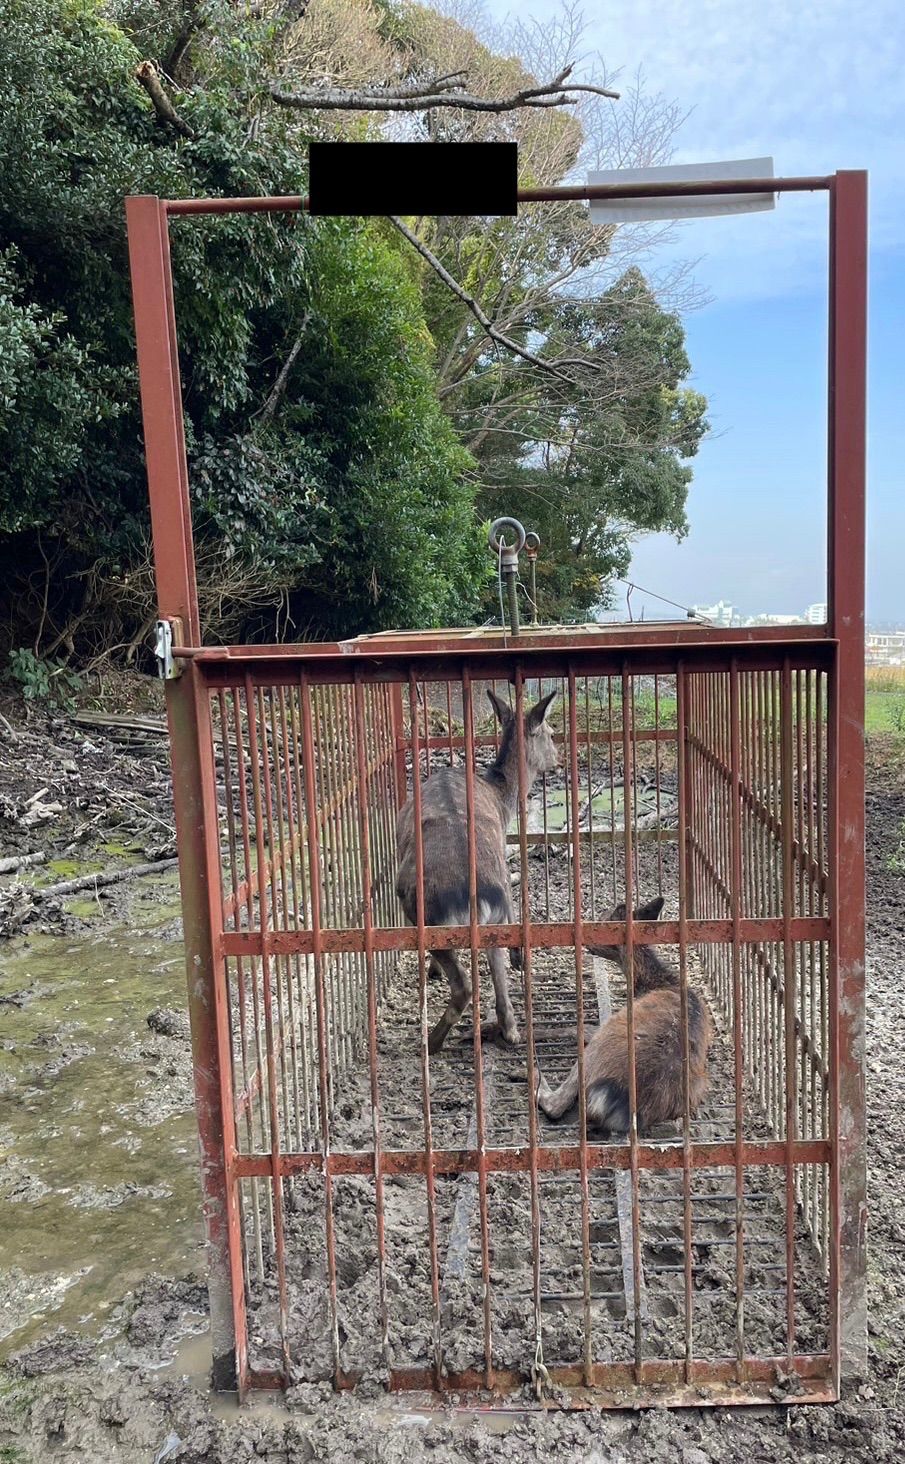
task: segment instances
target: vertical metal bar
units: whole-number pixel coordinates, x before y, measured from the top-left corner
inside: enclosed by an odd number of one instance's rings
[[[535,1389],[539,1391],[544,1374],[541,1256],[541,1227],[538,1164],[537,1075],[533,997],[533,964],[527,832],[528,824],[527,798],[528,794],[526,753],[524,735],[525,700],[523,674],[518,666],[515,672],[515,711],[517,740],[520,874],[520,903],[527,1055],[528,1096],[529,1178],[531,1217],[532,1292],[535,1332],[534,1379]]]
[[[428,1027],[424,885],[424,861],[417,686],[414,669],[409,672],[409,705],[413,775],[413,814],[415,851],[417,952],[419,981],[419,1004],[421,1020],[421,1062],[427,1216],[431,1275],[434,1388],[439,1391],[442,1385],[443,1360],[440,1327],[440,1290],[435,1183],[430,1095],[430,1073],[428,1047]]]
[[[632,820],[627,800],[632,796],[633,761],[632,757],[633,711],[632,683],[628,665],[624,663],[622,673],[622,718],[625,797],[624,832],[624,855],[625,871],[627,1026],[630,1119],[629,1141],[632,1200],[632,1255],[635,1304],[633,1318],[635,1378],[640,1385],[642,1378],[642,1317],[638,1300],[641,1294],[640,1202],[639,1179],[637,1089],[634,1016],[633,866]]]
[[[224,789],[227,812],[229,853],[232,893],[235,902],[233,923],[236,929],[239,924],[239,907],[237,901],[239,882],[238,846],[235,827],[234,791],[232,777],[226,694],[222,689],[218,694],[223,742]],[[239,1066],[242,1092],[248,1094],[249,1080],[247,1028],[247,999],[245,987],[243,958],[239,955],[236,959],[236,1003],[238,1023]],[[252,1203],[252,1232],[259,1281],[263,1282],[263,1260],[258,1183],[256,1179],[251,1182]],[[254,1145],[251,1103],[247,1101],[244,1108],[245,1134],[248,1150],[253,1150]],[[237,693],[233,692],[233,706],[238,717]],[[241,1209],[241,1187],[238,1186]],[[233,1081],[235,1092],[235,1075]]]
[[[213,787],[214,771],[199,719],[194,675],[186,674],[165,683],[173,774],[173,795],[178,844],[196,1105],[200,1140],[204,1220],[207,1245],[214,1387],[244,1386],[247,1369],[247,1345],[243,1287],[237,1279],[237,1249],[230,1237],[238,1228],[238,1209],[228,1169],[229,1120],[223,1110],[223,1085],[228,1075],[220,1072],[216,1006],[220,970],[216,932],[212,927],[207,842],[217,831],[207,827],[203,795],[205,783]],[[165,210],[159,198],[135,197],[125,201],[159,616],[180,619],[189,637],[200,636],[179,377],[172,303],[172,280]]]
[[[268,746],[267,723],[263,688],[259,688],[258,700],[263,758],[263,785],[269,850],[270,894],[270,929],[274,930],[285,924],[285,913],[289,902],[285,864],[286,848],[275,712],[274,689],[270,689],[269,699],[272,742]],[[280,1127],[280,1145],[289,1126],[290,1105],[286,1053],[287,1036],[281,973],[283,961],[272,954],[270,960],[277,1000],[277,1025],[275,1030],[279,1034],[278,1053],[283,1103],[283,1123]],[[276,808],[277,835],[275,844],[272,805]],[[280,884],[276,880],[276,865],[279,856]],[[271,778],[271,752],[273,757],[273,778]]]
[[[571,665],[568,672],[569,772],[569,792],[572,808],[572,865],[574,897],[574,946],[579,1084],[579,1159],[581,1206],[581,1236],[584,1348],[584,1382],[589,1388],[592,1383],[590,1212],[588,1174],[587,1095],[585,1086],[583,952],[581,844],[579,825],[579,781],[576,674]],[[593,798],[590,774],[590,743],[588,743],[589,769],[589,801]]]
[[[367,980],[368,1052],[371,1101],[377,1247],[378,1289],[382,1352],[386,1368],[390,1368],[388,1317],[385,1268],[386,1251],[381,1135],[377,1031],[377,988],[374,958],[374,939],[372,909],[371,843],[368,818],[369,792],[363,689],[360,669],[356,668],[354,686],[354,712],[357,800],[362,861],[364,939]]]
[[[817,803],[817,861],[822,872],[827,873],[826,806],[826,751],[831,734],[829,729],[830,713],[827,708],[824,674],[820,673],[817,680],[815,702],[818,736],[816,759]],[[829,989],[826,941],[821,941],[819,947],[819,1013],[821,1053],[829,1079],[821,1084],[821,1134],[836,1143],[836,1132],[830,1125],[836,1121],[830,1111],[831,1087],[835,1081],[834,1070],[835,1059],[829,1039]],[[828,1266],[832,1264],[831,1257],[836,1251],[836,1235],[831,1233],[831,1175],[824,1170],[822,1198],[822,1233]],[[835,894],[830,870],[827,896],[821,898],[820,907],[822,912],[835,907]],[[837,1313],[838,1270],[831,1281],[831,1317]],[[833,1351],[832,1335],[830,1340]]]
[[[400,810],[406,801],[407,795],[406,746],[404,731],[403,692],[401,683],[393,683],[390,689],[390,710],[391,732],[395,749],[394,758],[394,768],[396,811]],[[417,780],[417,765],[413,772]]]
[[[330,1115],[332,1106],[330,1089],[332,1076],[329,1069],[327,1034],[328,1017],[326,1007],[322,929],[322,905],[321,874],[317,832],[318,808],[315,778],[315,757],[311,689],[307,670],[303,666],[299,674],[300,706],[302,729],[302,750],[306,806],[305,813],[311,898],[310,918],[313,949],[318,1056],[318,1071],[322,1151],[324,1164],[325,1239],[332,1355],[335,1387],[340,1387],[341,1373],[339,1335],[337,1279],[332,1187],[332,1176],[328,1162],[331,1151]]]
[[[596,912],[595,848],[594,829],[594,809],[593,756],[589,679],[584,676],[584,702],[585,718],[588,801],[588,832],[591,918],[595,918]],[[578,775],[576,761],[576,781]]]
[[[828,616],[830,631],[838,642],[831,726],[833,800],[830,825],[833,950],[830,970],[833,1068],[831,1133],[835,1145],[832,1284],[838,1291],[833,1342],[838,1350],[843,1375],[856,1375],[866,1370],[866,1141],[864,1067],[865,969],[864,742],[865,405],[866,393],[867,225],[867,178],[864,172],[838,172],[830,196],[830,398],[828,540]]]
[[[279,1308],[279,1327],[284,1373],[287,1383],[291,1375],[291,1361],[288,1342],[288,1298],[283,1221],[282,1177],[280,1170],[281,1142],[271,983],[271,965],[273,958],[271,947],[272,919],[268,906],[268,884],[272,883],[267,862],[259,855],[257,863],[262,951],[260,967],[265,1025],[268,1100],[270,1120],[271,1185]],[[264,820],[256,719],[252,712],[254,691],[250,672],[245,675],[246,704],[249,709],[249,749],[251,757],[255,823],[259,851],[264,833]],[[266,739],[266,726],[261,705],[262,738]],[[267,752],[265,739],[263,749],[266,782]]]
[[[302,1013],[300,1032],[302,1051],[302,1071],[306,1121],[306,1132],[310,1142],[318,1124],[317,1061],[315,1050],[316,1017],[313,1004],[316,999],[310,975],[311,957],[298,955],[296,959],[295,967]],[[290,705],[290,724],[293,758],[293,771],[299,834],[298,866],[300,881],[299,917],[305,930],[310,928],[313,901],[309,873],[306,868],[307,828],[302,766],[302,735],[299,724],[300,688],[292,688]]]
[[[655,737],[654,745],[655,775],[656,819],[658,893],[663,894],[663,845],[662,838],[660,733],[661,729],[660,709],[659,674],[654,675],[654,703]]]
[[[280,714],[280,729],[283,766],[283,785],[285,789],[286,848],[281,868],[283,879],[283,919],[286,928],[299,929],[298,840],[293,804],[292,761],[289,741],[285,689],[280,687],[278,691]],[[295,999],[294,958],[287,954],[284,963],[288,1009],[289,1031],[288,1035],[293,1096],[294,1138],[296,1147],[300,1149],[302,1144],[301,1129],[302,1092],[300,1082],[298,1055],[299,1025]],[[292,894],[291,909],[287,893],[287,857],[289,864],[289,885]]]
[[[686,905],[689,918],[696,918],[698,913],[695,895],[695,849],[691,838],[694,832],[700,833],[698,814],[698,801],[695,795],[693,748],[690,734],[697,726],[697,721],[694,717],[694,678],[685,678],[685,724],[684,738],[677,740],[677,757],[684,761],[685,799],[685,825],[680,820],[679,840],[686,842]]]
[[[795,1347],[795,1244],[796,1180],[794,1162],[794,1146],[797,1135],[797,1067],[795,1047],[796,989],[796,950],[791,934],[794,898],[793,838],[794,834],[793,773],[792,683],[789,657],[783,661],[781,696],[781,759],[780,764],[782,823],[783,1010],[785,1038],[785,1059],[786,1227],[786,1335],[788,1360],[791,1368]]]
[[[610,799],[610,839],[612,866],[612,905],[616,905],[618,901],[617,847],[615,808],[615,773],[614,762],[615,732],[613,718],[613,678],[610,674],[607,678],[608,717],[609,740],[608,745],[608,760]]]
[[[680,835],[678,842],[679,962],[683,1071],[683,1175],[683,1257],[685,1364],[685,1379],[688,1384],[692,1381],[694,1353],[693,1271],[691,1188],[691,1160],[688,1027],[687,996],[688,844],[685,837],[688,816],[687,799],[687,771],[686,761],[680,750],[678,761],[678,819]],[[680,661],[676,673],[677,721],[677,746],[682,749],[687,735],[687,685],[684,665]]]
[[[466,667],[462,674],[464,741],[469,907],[469,926],[472,992],[474,1077],[475,1081],[475,1126],[480,1226],[483,1309],[484,1383],[487,1390],[493,1387],[491,1288],[490,1279],[490,1244],[487,1202],[487,1184],[484,1083],[481,1026],[478,913],[477,837],[475,799],[475,759],[473,695],[470,671]]]
[[[740,939],[742,887],[742,838],[741,755],[739,697],[739,675],[737,661],[732,658],[730,672],[731,862],[731,873],[728,881],[731,895],[732,941],[732,991],[735,1109],[735,1208],[736,1248],[736,1342],[737,1378],[740,1384],[744,1382],[744,1289],[745,1259],[744,1234],[744,1094],[743,1035],[746,1014],[743,1010]]]

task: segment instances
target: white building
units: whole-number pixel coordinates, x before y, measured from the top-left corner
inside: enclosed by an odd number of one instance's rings
[[[764,613],[748,617],[745,622],[745,627],[768,626],[785,626],[796,625],[804,623],[802,617],[798,615]]]
[[[827,619],[827,605],[825,602],[810,605],[805,612],[805,619],[808,624],[815,625],[824,624]]]
[[[692,607],[695,614],[718,626],[729,627],[738,622],[737,614],[732,604],[721,600],[710,606],[696,605]]]

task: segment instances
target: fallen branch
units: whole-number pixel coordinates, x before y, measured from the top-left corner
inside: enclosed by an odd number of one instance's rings
[[[137,80],[149,95],[158,118],[169,125],[187,139],[195,139],[196,132],[181,118],[164,90],[156,67],[152,61],[146,60],[139,64],[134,73]]]
[[[88,711],[75,714],[72,720],[79,726],[119,729],[126,731],[137,731],[165,735],[167,731],[167,722],[163,719]]]
[[[575,93],[589,93],[614,100],[619,99],[619,93],[597,86],[566,81],[574,68],[570,64],[548,84],[520,90],[507,98],[492,99],[471,95],[463,90],[465,72],[453,73],[417,86],[401,86],[393,90],[386,88],[314,88],[296,93],[287,93],[276,87],[270,87],[270,95],[280,105],[303,110],[329,110],[395,112],[417,112],[440,107],[482,112],[500,113],[526,108],[551,107],[573,105],[577,100]]]
[[[179,862],[175,856],[149,863],[137,864],[124,869],[83,876],[41,888],[34,888],[31,892],[33,899],[55,898],[84,890],[95,890],[131,879],[157,873],[175,866]]]
[[[44,863],[48,857],[45,851],[38,851],[33,853],[0,859],[0,874],[14,873],[21,869]]]

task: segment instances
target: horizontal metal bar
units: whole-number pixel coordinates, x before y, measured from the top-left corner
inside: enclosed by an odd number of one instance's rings
[[[222,953],[227,956],[310,954],[315,950],[311,930],[285,930],[272,932],[222,932]],[[320,949],[327,953],[359,952],[365,950],[364,928],[322,928],[319,933]],[[728,920],[687,921],[688,944],[730,944],[733,939],[733,923]],[[548,949],[574,946],[574,923],[531,923],[531,946]],[[678,921],[633,922],[633,944],[678,945]],[[784,923],[780,918],[759,918],[739,921],[739,941],[743,945],[783,939]],[[374,950],[416,950],[419,942],[415,927],[374,927],[371,932]],[[425,935],[427,949],[472,949],[471,936],[467,926],[426,926]],[[477,938],[479,948],[521,946],[522,924],[481,925]],[[624,945],[626,928],[622,923],[588,921],[583,928],[585,945]],[[831,922],[825,917],[797,917],[790,922],[794,941],[817,942],[831,938]]]
[[[477,1172],[482,1161],[486,1172],[509,1173],[529,1172],[532,1160],[530,1145],[509,1148],[435,1150],[429,1160],[424,1151],[382,1150],[381,1171],[383,1175],[423,1176],[430,1170],[436,1175],[453,1176]],[[283,1177],[311,1171],[336,1175],[374,1176],[374,1155],[372,1151],[350,1152],[331,1151],[325,1162],[320,1151],[286,1151],[276,1159],[276,1172]],[[639,1168],[655,1171],[669,1171],[683,1168],[683,1143],[638,1144]],[[699,1142],[690,1145],[690,1164],[694,1169],[725,1168],[735,1165],[736,1149],[734,1142]],[[547,1173],[569,1173],[580,1168],[579,1145],[551,1146],[539,1145],[536,1151],[537,1169]],[[787,1164],[788,1152],[786,1141],[743,1141],[740,1147],[744,1164],[780,1168]],[[631,1162],[628,1144],[596,1144],[588,1142],[588,1166],[590,1170],[625,1170]],[[273,1178],[274,1160],[270,1154],[242,1154],[231,1157],[230,1171],[233,1178]],[[794,1164],[828,1164],[832,1158],[832,1146],[829,1140],[796,1140],[792,1146]]]
[[[639,1388],[648,1390],[647,1397],[661,1407],[685,1407],[755,1405],[782,1403],[794,1405],[837,1401],[838,1395],[833,1386],[831,1357],[827,1354],[803,1354],[780,1358],[744,1357],[745,1383],[738,1383],[738,1360],[695,1361],[689,1366],[687,1382],[685,1360],[645,1360],[640,1363],[598,1362],[591,1366],[591,1387],[584,1386],[584,1369],[580,1364],[545,1366],[552,1385],[565,1390],[573,1407],[584,1410],[591,1407],[622,1410],[639,1402]],[[488,1395],[483,1372],[477,1369],[443,1374],[443,1393],[459,1394],[459,1407],[464,1411],[474,1406],[469,1400],[501,1397],[518,1392],[528,1376],[513,1369],[494,1368],[494,1392]],[[433,1368],[408,1366],[390,1369],[389,1390],[401,1393],[422,1393],[436,1397]],[[271,1390],[285,1386],[281,1372],[249,1369],[247,1386],[252,1390]],[[778,1379],[793,1373],[798,1385],[776,1396]],[[340,1387],[353,1389],[359,1381],[357,1374],[341,1374]]]
[[[624,840],[624,830],[618,826],[616,830],[596,827],[592,830],[583,830],[576,834],[566,831],[551,833],[536,832],[526,834],[527,843],[534,846],[546,844],[551,846],[574,845],[576,837],[580,845],[591,844],[607,844]],[[634,841],[667,842],[677,842],[680,836],[678,828],[667,828],[650,827],[635,830],[633,835]],[[519,835],[507,835],[507,843],[511,845],[519,845]],[[664,811],[664,817],[675,816]]]
[[[598,199],[658,198],[745,193],[811,192],[831,190],[834,178],[830,175],[766,179],[681,181],[673,182],[570,185],[518,189],[517,201],[521,203],[575,201]],[[198,198],[163,201],[167,214],[175,217],[196,215],[259,212],[301,212],[308,209],[308,196],[288,195],[280,197]]]
[[[465,744],[465,737],[456,734],[452,736],[439,734],[426,738],[419,738],[419,746],[422,751],[426,748],[445,751],[462,749]],[[620,744],[624,741],[621,727],[610,730],[590,731],[580,730],[581,744],[605,745]],[[664,728],[659,729],[634,728],[631,737],[632,742],[674,742],[678,739],[676,729]],[[498,739],[494,736],[474,736],[474,747],[498,747]],[[569,739],[564,733],[552,732],[552,741],[558,745],[565,745]],[[397,748],[409,750],[412,742],[409,738],[401,737],[397,739]]]
[[[253,645],[202,646],[177,645],[172,648],[173,657],[208,662],[214,661],[249,662],[303,657],[318,659],[344,658],[379,659],[402,655],[408,658],[453,652],[462,653],[471,661],[486,654],[503,653],[523,655],[544,650],[555,650],[570,654],[603,644],[611,649],[629,646],[744,646],[774,644],[793,647],[803,643],[836,644],[823,625],[766,626],[727,628],[685,622],[595,623],[584,628],[567,627],[503,637],[498,630],[480,636],[467,631],[453,630],[416,635],[393,633],[382,636],[363,636],[344,642],[276,643]]]

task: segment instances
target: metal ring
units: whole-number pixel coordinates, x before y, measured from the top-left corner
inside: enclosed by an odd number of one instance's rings
[[[540,539],[538,534],[534,531],[527,531],[525,538],[525,547],[530,552],[536,552],[540,547]]]
[[[509,517],[501,517],[493,522],[490,529],[488,543],[493,552],[497,554],[508,549],[518,555],[524,547],[526,540],[526,532],[522,524],[516,519]],[[500,532],[508,529],[515,531],[517,543],[511,546],[501,542],[499,536]]]

